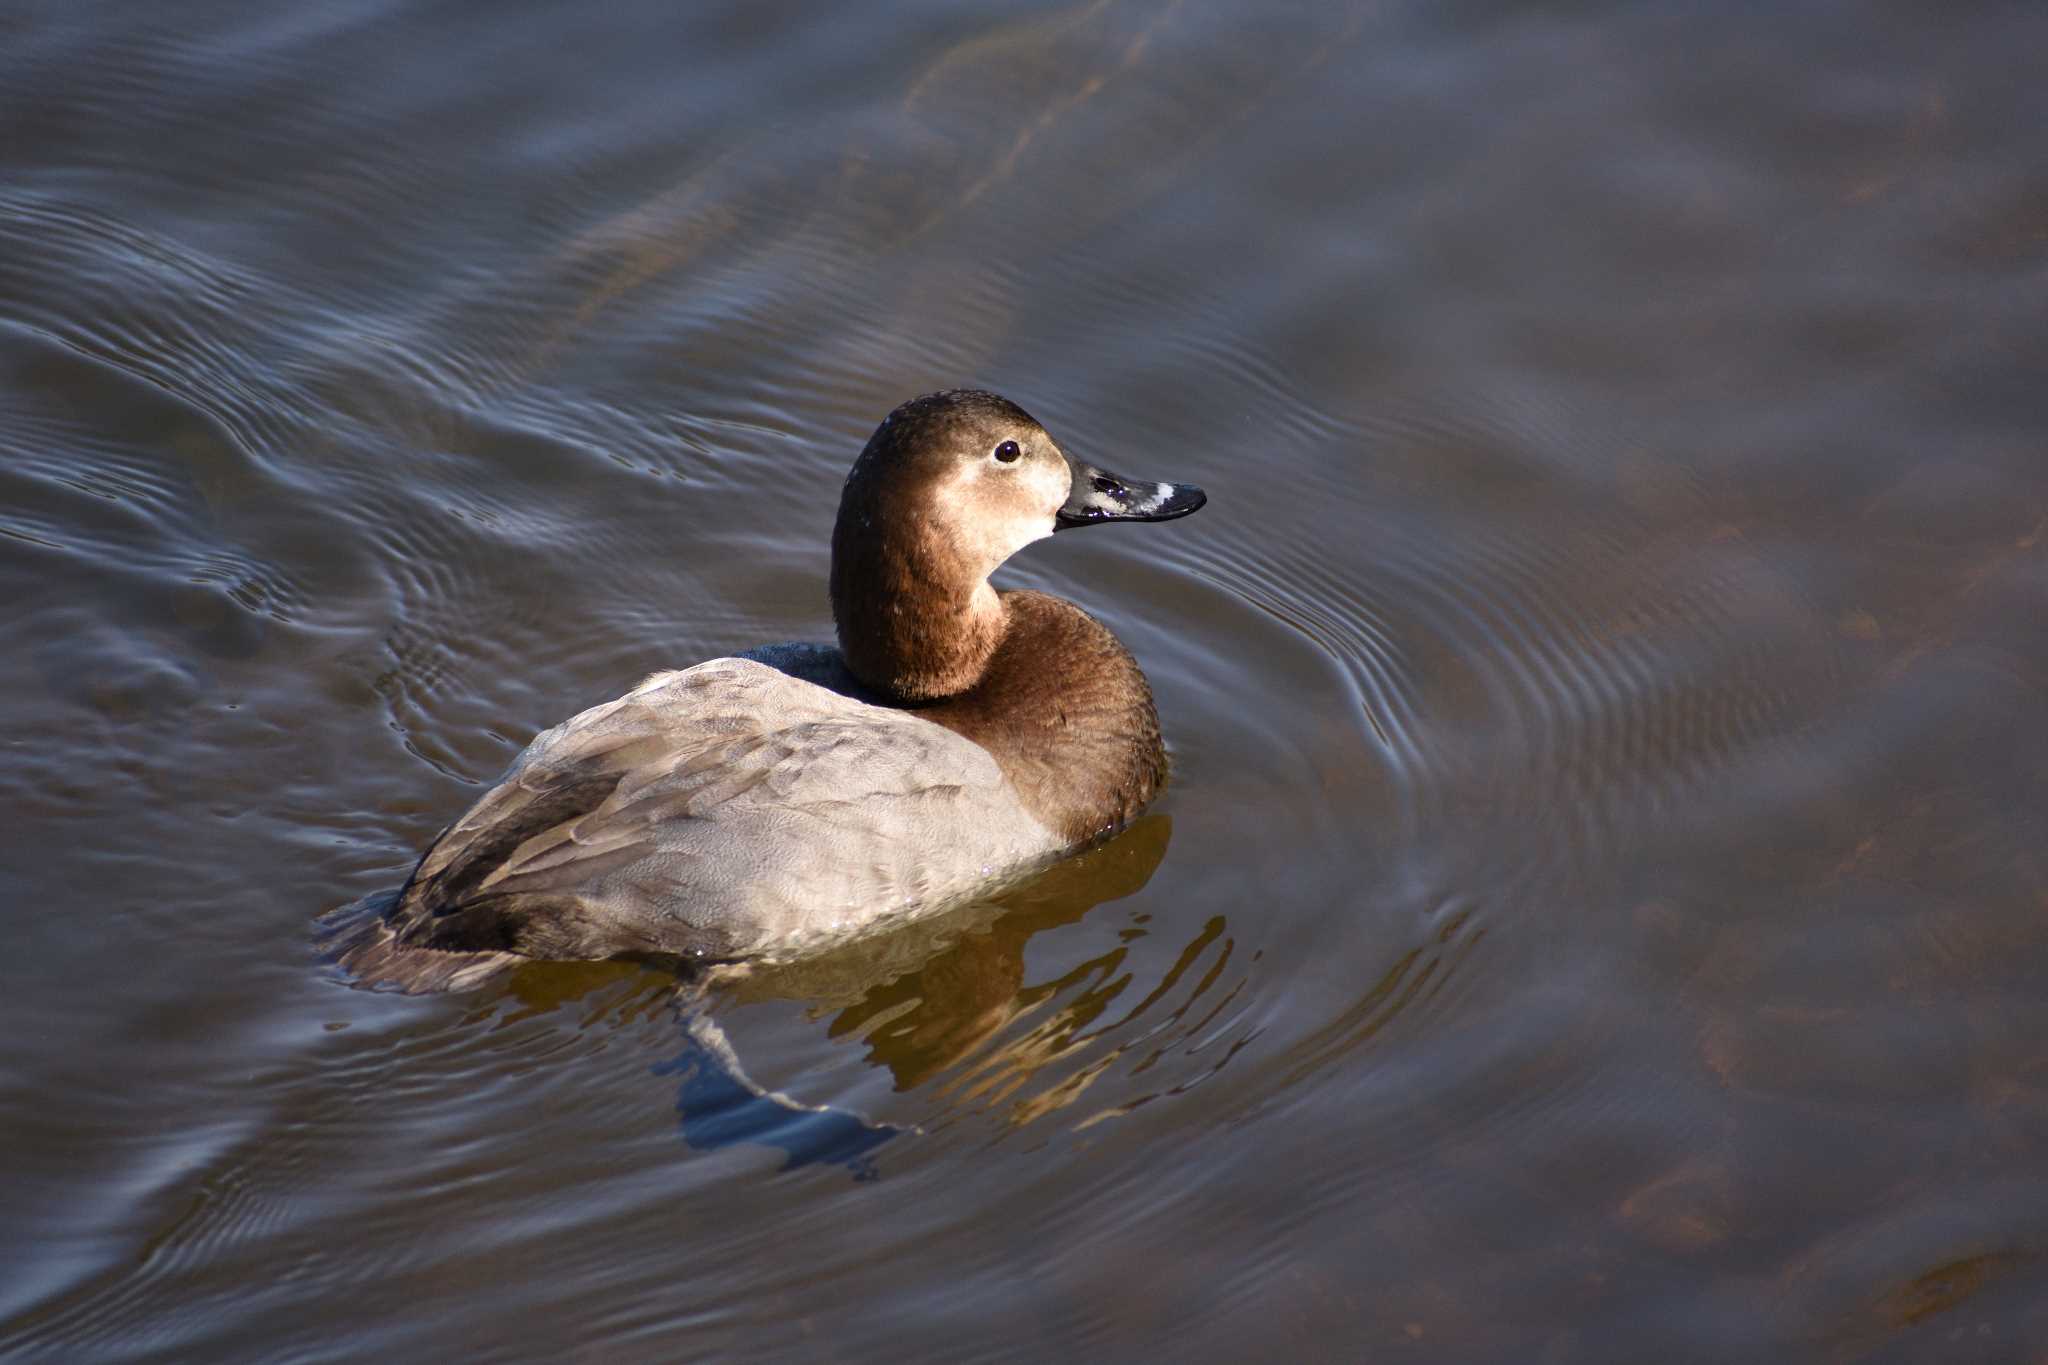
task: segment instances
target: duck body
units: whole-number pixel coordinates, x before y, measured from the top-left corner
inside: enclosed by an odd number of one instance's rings
[[[993,590],[986,575],[1016,547],[1063,525],[1184,515],[1203,503],[1199,489],[1126,481],[1070,460],[1028,416],[998,396],[965,391],[912,400],[883,422],[849,476],[834,537],[832,595],[840,645],[782,644],[661,674],[538,735],[490,790],[433,842],[390,909],[350,931],[339,958],[361,983],[418,991],[471,986],[525,959],[647,958],[724,961],[785,958],[980,893],[1123,828],[1164,783],[1167,765],[1151,691],[1135,660],[1107,628],[1072,603],[1040,592]]]

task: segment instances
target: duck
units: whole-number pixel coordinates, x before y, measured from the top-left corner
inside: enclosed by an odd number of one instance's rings
[[[1207,494],[1195,485],[1122,478],[1072,456],[1018,404],[988,391],[956,388],[900,404],[875,429],[846,476],[832,535],[828,588],[837,643],[782,643],[651,675],[630,691],[539,733],[483,795],[430,843],[396,897],[348,930],[334,956],[357,985],[416,993],[472,988],[526,961],[623,959],[688,965],[781,961],[982,895],[1105,839],[1136,820],[1161,789],[1169,770],[1153,694],[1139,663],[1107,627],[1074,603],[1042,591],[994,588],[989,576],[1021,548],[1059,532],[1111,523],[1172,521],[1202,508]]]

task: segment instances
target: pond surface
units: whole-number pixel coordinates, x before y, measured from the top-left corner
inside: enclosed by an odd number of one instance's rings
[[[2048,1353],[2048,90],[2042,6],[1338,4],[485,5],[474,0],[66,5],[30,0],[0,10],[0,877],[8,1026],[0,1040],[0,1355],[49,1360],[904,1358],[2015,1361]],[[845,466],[895,402],[959,383],[1008,393],[1084,459],[1210,490],[1199,517],[1035,545],[1001,580],[1073,597],[1118,631],[1153,678],[1177,773],[1156,812],[1115,842],[992,905],[717,994],[712,1014],[761,1084],[907,1132],[844,1166],[706,1136],[672,978],[636,966],[535,966],[474,995],[410,998],[357,992],[319,955],[317,918],[399,885],[419,851],[539,729],[664,669],[771,640],[827,637],[826,543]]]

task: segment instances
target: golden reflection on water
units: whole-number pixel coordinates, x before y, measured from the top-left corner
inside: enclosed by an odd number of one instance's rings
[[[899,1093],[927,1087],[946,1112],[993,1113],[1015,1128],[1071,1106],[1101,1077],[1144,1046],[1133,1073],[1145,1072],[1174,1044],[1194,1038],[1224,1010],[1244,983],[1242,974],[1212,998],[1236,952],[1222,916],[1213,916],[1134,1003],[1117,1012],[1118,1001],[1142,986],[1132,947],[1149,933],[1144,914],[1118,933],[1119,946],[1080,962],[1064,961],[1045,979],[1028,980],[1027,947],[1040,933],[1075,924],[1099,907],[1142,890],[1165,857],[1173,829],[1170,815],[1155,810],[1107,844],[1060,863],[997,897],[808,959],[743,973],[718,984],[719,1008],[777,998],[807,1001],[816,1017],[831,1013],[828,1036],[863,1044],[868,1063],[889,1070]],[[1155,1091],[1083,1119],[1084,1126],[1158,1098]],[[1219,1069],[1249,1038],[1237,1037],[1203,1074]]]
[[[1025,985],[1025,947],[1037,933],[1077,921],[1096,907],[1142,890],[1163,858],[1171,835],[1171,820],[1163,814],[1144,819],[1111,844],[1059,865],[999,901],[1004,912],[984,929],[966,935],[911,974],[875,985],[835,1015],[828,1030],[835,1037],[857,1037],[866,1044],[868,1060],[891,1071],[898,1090],[910,1090],[969,1060],[1015,1020],[1036,1013],[1066,982],[1087,974],[1096,964],[1085,964],[1066,973],[1060,982]],[[1058,1054],[1034,1042],[1045,1031],[1043,1026],[1000,1046],[941,1088],[941,1093],[961,1093],[963,1079],[984,1071],[997,1057],[1016,1057],[1020,1081]],[[1055,1018],[1079,1019],[1087,994],[1056,1012]]]

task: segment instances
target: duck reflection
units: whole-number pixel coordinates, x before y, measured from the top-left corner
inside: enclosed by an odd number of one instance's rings
[[[685,1052],[656,1070],[681,1079],[677,1104],[684,1141],[703,1150],[750,1142],[783,1150],[786,1169],[822,1162],[845,1165],[861,1178],[873,1175],[873,1150],[910,1129],[868,1122],[843,1109],[807,1105],[753,1083],[712,1018],[729,1007],[769,1000],[805,1000],[819,1016],[830,1012],[829,1036],[861,1040],[870,1063],[889,1069],[897,1092],[913,1090],[950,1071],[939,1092],[957,1102],[999,1099],[1012,1093],[1046,1063],[1066,1054],[1129,980],[1117,972],[1123,948],[1041,984],[1025,984],[1025,947],[1034,934],[1078,921],[1099,905],[1129,896],[1144,887],[1163,858],[1171,835],[1171,818],[1155,811],[1097,849],[1064,861],[996,897],[791,963],[719,969],[688,1019]],[[1038,1026],[1004,1042],[995,1042],[1008,1026],[1092,977],[1098,978]],[[1129,1020],[1172,985],[1169,980],[1127,1016]],[[1018,1116],[1025,1119],[1065,1101],[1055,1101]]]

